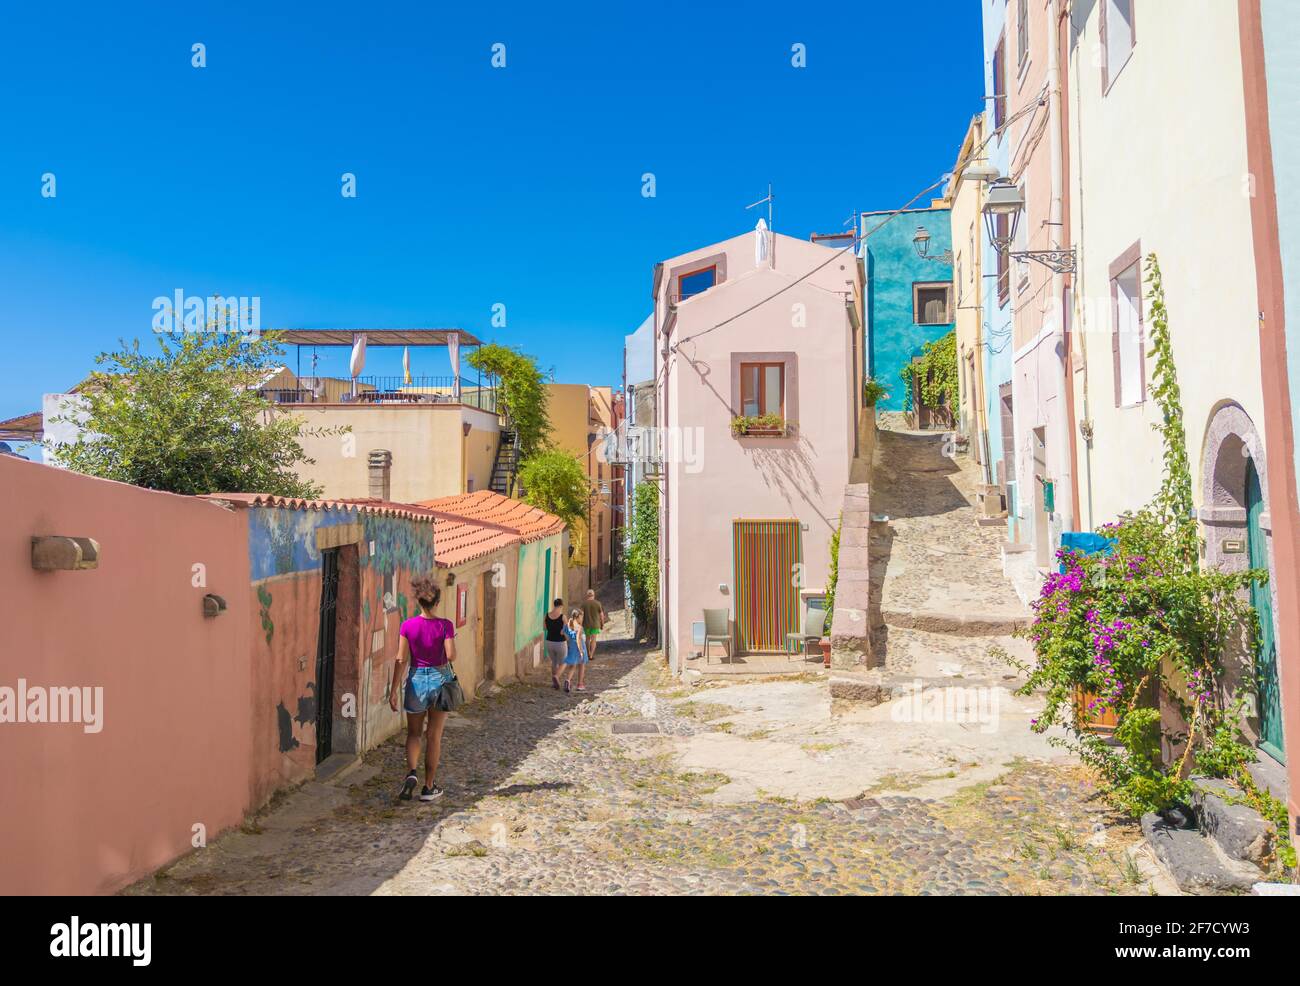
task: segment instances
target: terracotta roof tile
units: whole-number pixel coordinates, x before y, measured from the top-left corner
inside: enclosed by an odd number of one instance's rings
[[[205,495],[201,498],[222,502],[241,507],[275,507],[293,510],[329,511],[334,510],[351,510],[383,516],[390,516],[431,523],[436,520],[434,512],[428,508],[417,505],[370,499],[312,499],[283,497],[270,494],[240,493],[215,493]]]
[[[523,542],[530,542],[563,531],[566,525],[559,517],[525,503],[488,490],[479,491],[420,502],[419,506],[464,519],[497,526],[517,533]]]

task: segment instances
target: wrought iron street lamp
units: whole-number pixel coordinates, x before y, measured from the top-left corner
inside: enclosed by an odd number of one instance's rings
[[[989,240],[999,251],[1007,251],[1009,257],[1022,261],[1035,261],[1058,273],[1074,273],[1076,269],[1076,253],[1074,249],[1061,249],[1010,251],[1009,247],[1015,240],[1020,218],[1026,205],[1021,189],[1006,179],[1001,179],[988,187],[983,211]],[[1006,232],[1000,236],[998,230],[998,220],[1001,216],[1006,218]]]
[[[925,227],[919,225],[913,238],[913,246],[919,258],[932,262],[946,264],[951,266],[953,262],[953,255],[950,249],[937,256],[929,256],[930,235]]]

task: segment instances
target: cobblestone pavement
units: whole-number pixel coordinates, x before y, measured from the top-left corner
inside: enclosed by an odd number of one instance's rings
[[[591,672],[592,694],[567,697],[540,681],[512,685],[465,708],[448,726],[440,780],[447,796],[432,805],[394,800],[405,761],[395,740],[372,752],[351,776],[329,783],[311,783],[282,798],[259,817],[126,891],[133,894],[740,894],[984,894],[1137,893],[1149,891],[1125,850],[1139,838],[1133,827],[1109,815],[1079,767],[1020,761],[993,782],[969,786],[939,800],[869,791],[849,801],[793,801],[760,793],[736,803],[715,796],[730,780],[725,774],[683,770],[676,763],[675,746],[707,732],[727,730],[727,706],[709,701],[724,684],[693,689],[669,678],[658,655],[610,641]],[[898,791],[897,781],[877,787]]]

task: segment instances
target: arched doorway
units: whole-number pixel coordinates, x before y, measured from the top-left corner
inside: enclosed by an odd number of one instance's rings
[[[1268,584],[1253,584],[1249,598],[1260,618],[1261,634],[1248,666],[1241,669],[1243,677],[1249,675],[1254,686],[1255,709],[1245,726],[1248,734],[1267,754],[1285,763],[1280,696],[1276,663],[1271,535],[1267,501],[1267,474],[1263,442],[1247,413],[1237,404],[1225,401],[1211,415],[1204,442],[1201,475],[1201,521],[1203,525],[1206,563],[1225,571],[1241,571],[1251,568],[1267,569],[1271,575]]]

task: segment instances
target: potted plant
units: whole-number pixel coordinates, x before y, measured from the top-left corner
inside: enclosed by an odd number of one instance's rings
[[[864,395],[863,393],[864,404],[868,406],[874,406],[881,400],[888,398],[889,394],[885,386],[878,381],[873,377],[869,377],[864,384]]]
[[[742,415],[733,417],[731,421],[731,433],[736,437],[748,436],[753,437],[780,437],[786,435],[790,426],[780,414],[768,413],[761,415]]]

